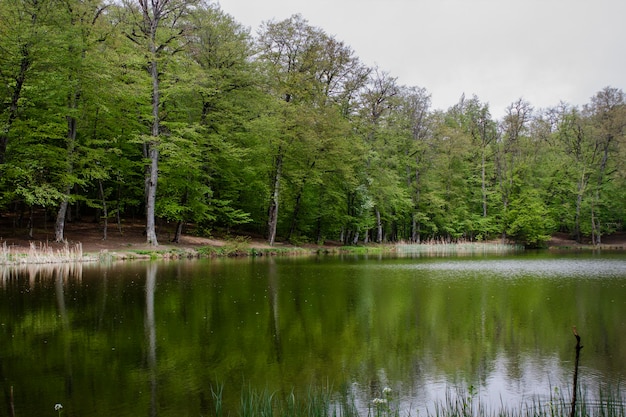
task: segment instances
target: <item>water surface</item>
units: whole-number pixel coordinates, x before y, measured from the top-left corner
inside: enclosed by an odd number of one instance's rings
[[[311,387],[329,387],[339,397],[350,394],[364,411],[390,387],[394,402],[414,415],[443,400],[448,391],[469,392],[494,409],[503,404],[515,406],[532,397],[547,398],[555,389],[565,391],[571,388],[575,340],[571,331],[574,324],[583,338],[580,380],[590,392],[607,385],[618,386],[626,377],[626,263],[625,256],[524,254],[515,256],[429,257],[262,258],[130,263],[3,270],[0,276],[0,380],[6,393],[13,387],[16,415],[45,415],[53,412],[54,403],[63,403],[65,416],[212,415],[214,402],[211,390],[224,385],[224,404],[235,416],[242,389],[268,390],[278,397],[305,392]],[[3,398],[7,410],[9,396]]]

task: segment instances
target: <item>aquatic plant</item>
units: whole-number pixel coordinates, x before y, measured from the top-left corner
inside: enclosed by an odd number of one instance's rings
[[[386,387],[373,398],[359,408],[355,398],[352,394],[343,395],[334,391],[329,387],[310,387],[304,395],[298,396],[294,389],[284,396],[266,389],[257,391],[249,387],[242,390],[238,410],[225,410],[221,401],[224,385],[218,385],[216,389],[211,388],[215,403],[215,416],[234,415],[245,417],[389,417],[410,417],[416,414],[410,408],[402,407],[399,400],[391,388]],[[562,394],[567,390],[552,389],[548,398],[535,397],[516,405],[503,404],[499,407],[492,408],[482,403],[476,389],[470,386],[467,390],[448,390],[445,399],[426,406],[423,416],[432,417],[570,417],[571,399]],[[599,393],[593,401],[585,390],[580,391],[575,417],[626,417],[626,394],[618,388],[606,388]]]

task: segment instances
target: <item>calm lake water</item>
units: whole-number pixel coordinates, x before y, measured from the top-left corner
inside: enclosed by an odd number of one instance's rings
[[[621,389],[626,377],[626,258],[625,254],[583,255],[526,254],[511,256],[430,257],[265,258],[123,263],[110,265],[84,265],[0,270],[0,383],[4,391],[2,413],[9,408],[11,386],[16,416],[55,416],[54,404],[63,404],[63,416],[212,416],[214,405],[212,392],[222,386],[224,407],[236,417],[242,390],[268,391],[282,398],[293,392],[304,395],[313,387],[327,387],[338,397],[352,396],[365,415],[374,398],[382,398],[384,388],[391,388],[390,398],[404,411],[422,415],[451,393],[470,394],[494,410],[504,404],[515,408],[531,398],[547,399],[553,393],[571,390],[575,351],[574,324],[582,338],[580,381],[591,394],[607,387]]]

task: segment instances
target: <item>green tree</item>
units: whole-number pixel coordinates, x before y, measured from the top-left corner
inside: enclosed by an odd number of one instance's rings
[[[155,223],[156,196],[159,173],[159,148],[164,137],[162,122],[164,110],[162,106],[163,82],[163,74],[167,72],[167,65],[173,62],[176,54],[186,47],[189,24],[188,16],[192,8],[197,2],[193,0],[138,0],[136,5],[127,0],[126,4],[131,20],[131,29],[126,35],[132,41],[148,56],[148,72],[152,85],[150,128],[149,135],[143,136],[144,155],[146,159],[145,180],[146,231],[147,243],[154,246],[158,245]]]
[[[33,205],[50,206],[54,205],[59,196],[44,174],[48,170],[44,163],[50,158],[40,159],[33,159],[44,155],[51,156],[55,155],[30,139],[41,130],[31,131],[25,127],[28,123],[28,117],[33,114],[33,108],[43,85],[37,80],[45,73],[47,57],[50,51],[46,49],[46,34],[50,17],[54,10],[54,2],[44,1],[18,1],[2,0],[0,4],[0,48],[2,56],[0,63],[0,184],[2,191],[1,207],[16,201],[25,202],[30,209],[29,233],[32,237],[33,220],[32,222]]]
[[[463,96],[458,103],[443,114],[434,133],[433,145],[435,149],[435,154],[432,161],[433,167],[429,175],[429,191],[427,195],[430,204],[429,215],[435,227],[435,235],[447,241],[460,239],[473,231],[474,226],[469,224],[473,214],[472,206],[476,199],[475,192],[480,189],[470,182],[474,175],[472,138],[466,126],[465,113],[466,102]]]
[[[516,241],[530,247],[538,247],[542,246],[551,238],[551,234],[555,231],[556,224],[553,219],[550,212],[540,194],[534,188],[527,188],[523,190],[510,201],[510,208],[507,214],[507,228],[506,232],[508,236]]]
[[[59,17],[59,30],[62,35],[59,40],[59,51],[58,58],[62,59],[56,67],[63,84],[57,84],[58,92],[66,96],[65,120],[67,124],[67,132],[65,136],[65,172],[62,176],[62,198],[58,207],[55,225],[55,241],[60,242],[64,240],[65,221],[73,187],[78,184],[84,184],[88,177],[95,175],[102,178],[101,173],[95,174],[96,166],[86,168],[94,161],[85,143],[79,143],[78,139],[81,118],[86,118],[84,104],[85,100],[91,100],[89,88],[99,83],[96,77],[102,68],[100,58],[103,51],[95,49],[106,34],[108,28],[98,28],[98,21],[106,6],[98,0],[79,2],[68,0],[63,3],[62,13]]]
[[[189,54],[198,67],[190,81],[194,87],[189,100],[194,102],[195,110],[188,110],[199,127],[200,136],[196,146],[200,147],[198,162],[203,176],[199,187],[208,187],[210,191],[204,202],[207,208],[204,219],[200,222],[203,226],[214,225],[223,226],[228,229],[252,221],[248,211],[243,209],[242,202],[246,187],[254,187],[259,166],[251,155],[258,142],[248,143],[249,138],[247,124],[259,115],[254,110],[264,98],[255,79],[255,66],[252,60],[253,50],[249,31],[217,7],[208,5],[195,11],[193,18],[195,36],[188,47]]]
[[[424,88],[401,88],[396,114],[398,127],[400,133],[401,151],[404,157],[404,162],[406,179],[413,205],[410,215],[410,235],[406,237],[412,242],[421,242],[421,226],[424,214],[421,210],[423,182],[424,173],[428,170],[431,158],[430,151],[432,147],[428,144],[432,138],[432,118],[429,111],[431,97]]]
[[[498,184],[499,197],[501,202],[500,211],[500,230],[504,241],[508,227],[507,221],[511,218],[507,214],[510,202],[522,183],[520,175],[523,167],[521,163],[524,147],[524,142],[527,138],[528,127],[533,110],[529,102],[519,99],[507,108],[506,114],[500,124],[500,133],[496,151],[496,176]]]
[[[291,229],[295,231],[301,209],[302,195],[311,178],[313,169],[318,172],[320,158],[327,148],[327,141],[342,136],[329,130],[332,126],[323,121],[328,117],[335,120],[337,113],[342,114],[347,108],[366,71],[358,62],[349,48],[330,37],[321,30],[313,27],[299,15],[295,15],[281,22],[266,22],[258,39],[260,53],[259,58],[263,64],[265,77],[268,81],[267,92],[279,101],[275,107],[276,133],[269,141],[273,160],[270,172],[270,191],[267,228],[268,243],[273,244],[276,238],[279,219],[279,206],[282,199],[281,191],[284,187],[285,176],[293,178],[289,188],[294,188]],[[343,128],[339,125],[335,132],[341,132]],[[284,172],[288,167],[292,172]]]
[[[624,141],[624,130],[626,126],[626,107],[624,93],[616,88],[606,87],[591,98],[591,103],[585,106],[585,112],[589,117],[591,125],[591,134],[594,141],[593,155],[596,163],[593,177],[594,183],[591,198],[591,235],[593,244],[600,244],[602,235],[605,228],[603,224],[615,222],[610,213],[605,210],[604,191],[612,180],[614,171],[615,163],[614,158],[618,151],[618,144]]]
[[[573,213],[564,213],[564,218],[573,217],[571,223],[566,222],[565,227],[568,227],[573,237],[579,242],[582,238],[583,228],[582,223],[584,203],[587,195],[593,160],[592,146],[588,123],[577,107],[563,105],[552,111],[555,126],[555,140],[561,150],[562,170],[561,176],[566,183],[565,187],[566,201],[573,197],[575,201]]]
[[[376,68],[372,71],[370,78],[360,94],[359,103],[359,116],[357,128],[364,145],[364,152],[361,169],[362,185],[369,195],[373,204],[373,212],[365,215],[374,216],[372,220],[364,222],[368,226],[373,223],[375,232],[371,238],[377,242],[385,241],[385,224],[391,225],[397,220],[396,215],[403,211],[408,210],[411,205],[407,187],[402,179],[405,175],[400,172],[404,168],[399,160],[402,145],[400,140],[402,125],[396,121],[394,116],[399,103],[399,96],[401,89],[396,79],[387,73]],[[365,230],[365,242],[369,240],[369,230]],[[361,229],[354,232],[360,233]]]
[[[13,1],[3,0],[0,4],[0,42],[3,58],[0,62],[0,96],[2,105],[0,112],[2,127],[0,131],[0,164],[4,164],[11,129],[19,114],[20,106],[23,102],[23,90],[28,77],[32,73],[33,61],[38,60],[37,52],[43,40],[42,32],[44,27],[41,22],[48,13],[49,2],[41,1]]]

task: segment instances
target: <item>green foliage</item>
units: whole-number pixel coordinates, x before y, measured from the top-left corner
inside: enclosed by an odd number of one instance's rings
[[[542,246],[550,239],[551,235],[556,229],[556,224],[543,201],[535,192],[527,191],[511,202],[508,214],[508,225],[507,234],[516,241],[532,247],[538,247]]]
[[[555,229],[599,242],[603,234],[625,230],[626,142],[624,138],[626,107],[622,90],[606,87],[580,108],[563,104],[540,112],[522,99],[512,103],[502,120],[493,120],[487,103],[463,97],[447,111],[430,110],[430,96],[424,88],[399,85],[395,77],[378,68],[365,67],[351,48],[297,14],[282,21],[266,22],[256,37],[217,5],[198,2],[167,2],[173,8],[152,38],[135,2],[107,3],[100,0],[61,2],[0,0],[0,206],[2,214],[25,207],[44,207],[51,213],[67,202],[99,217],[106,206],[108,217],[136,217],[146,215],[146,164],[152,148],[159,150],[156,215],[167,221],[195,224],[199,228],[266,233],[272,219],[280,238],[297,242],[360,241],[487,240],[502,236],[539,247]],[[147,60],[159,66],[156,75],[147,72]],[[153,82],[159,83],[158,103],[154,102]],[[269,218],[270,206],[274,206],[275,219]]]

